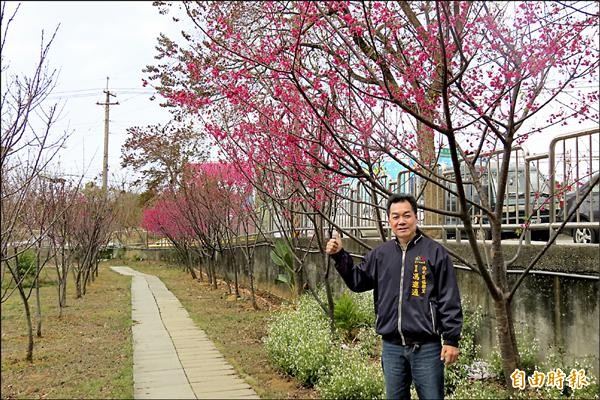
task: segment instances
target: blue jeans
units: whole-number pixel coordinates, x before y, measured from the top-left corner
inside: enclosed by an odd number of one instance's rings
[[[386,398],[391,399],[410,399],[410,385],[414,381],[419,399],[444,399],[444,362],[440,360],[441,350],[441,343],[427,343],[420,345],[401,346],[383,340],[382,365],[386,387]]]

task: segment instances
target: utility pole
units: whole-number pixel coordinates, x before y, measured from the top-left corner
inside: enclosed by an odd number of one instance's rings
[[[110,96],[116,97],[115,95],[109,91],[108,86],[109,77],[107,77],[106,91],[102,91],[106,94],[106,99],[104,103],[97,102],[97,105],[105,105],[105,121],[104,144],[103,169],[102,182],[102,190],[105,192],[107,189],[107,183],[108,161],[108,146],[109,124],[109,109],[110,105],[119,105],[119,102],[110,103]]]

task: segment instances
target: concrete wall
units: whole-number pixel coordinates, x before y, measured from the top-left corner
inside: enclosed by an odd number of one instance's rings
[[[596,375],[600,372],[599,363],[599,280],[537,274],[528,276],[518,290],[512,306],[517,330],[529,330],[540,343],[540,357],[551,347],[559,347],[565,350],[565,368],[570,361],[578,359],[591,368]],[[580,246],[556,244],[540,260],[536,270],[578,274],[598,275],[600,260],[599,246]],[[483,323],[479,338],[484,354],[489,354],[496,342],[493,302],[480,276],[469,270],[457,268],[457,276],[462,296],[471,300],[472,304],[481,305],[484,313]],[[257,286],[280,296],[289,296],[288,286],[274,282],[279,272],[269,257],[270,247],[264,243],[256,249],[255,280]],[[315,286],[324,279],[328,259],[316,251],[306,255],[306,278]],[[128,249],[121,254],[127,258],[158,260],[174,262],[177,258],[174,250],[162,249]],[[519,259],[511,269],[523,269],[541,248],[535,244],[523,248]],[[468,259],[472,253],[467,244],[449,243],[445,244]],[[332,286],[337,293],[341,292],[345,287],[331,263]],[[354,254],[365,254],[358,246],[346,243],[347,250]],[[503,245],[504,254],[511,255],[516,251],[516,245]],[[220,273],[233,279],[233,271],[224,271]],[[244,260],[243,255],[239,249],[235,259]],[[509,280],[513,283],[518,275],[510,273]],[[247,283],[246,275],[241,275],[239,281]],[[376,246],[378,241],[371,241],[371,245]]]

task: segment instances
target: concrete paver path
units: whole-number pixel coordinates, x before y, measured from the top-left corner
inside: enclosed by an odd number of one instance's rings
[[[201,329],[197,328],[179,301],[166,287],[158,277],[138,272],[128,267],[115,266],[110,268],[121,274],[132,276],[132,314],[134,399],[255,399],[259,398],[253,389],[237,375],[232,366],[227,362]]]

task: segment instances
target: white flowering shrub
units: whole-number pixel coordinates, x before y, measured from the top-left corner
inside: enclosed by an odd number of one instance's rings
[[[323,372],[322,376],[316,387],[320,397],[330,399],[379,399],[384,398],[384,380],[380,365],[371,361],[362,355],[357,351],[345,351],[340,349],[332,353],[331,364],[328,370]]]
[[[480,330],[483,316],[483,311],[481,306],[474,303],[466,293],[462,298],[463,318],[463,323],[460,344],[460,353],[457,362],[450,367],[444,369],[445,381],[445,391],[446,395],[450,395],[458,388],[462,386],[469,386],[470,376],[480,375],[484,376],[488,372],[482,366],[480,358],[480,346],[477,342],[477,336]]]
[[[296,308],[282,312],[274,316],[269,326],[265,344],[268,355],[273,364],[284,373],[296,377],[303,385],[312,386],[319,380],[320,370],[328,370],[332,351],[337,347],[332,338],[327,318],[313,298],[308,295],[304,295],[300,299]]]
[[[357,306],[360,319],[364,326],[369,326],[374,328],[375,322],[375,315],[373,297],[373,290],[368,291],[359,293],[353,292],[349,293]]]
[[[314,298],[307,294],[301,297],[295,307],[276,314],[271,320],[268,327],[268,334],[264,341],[270,361],[283,373],[295,377],[305,386],[316,386],[320,396],[325,398],[364,399],[384,398],[384,386],[380,363],[372,358],[380,340],[371,327],[359,329],[359,333],[351,345],[342,344],[338,338],[332,337],[328,319]],[[373,314],[372,296],[357,295],[354,300],[363,319],[371,318],[369,313]]]
[[[381,338],[376,332],[374,328],[370,327],[366,328],[360,328],[356,336],[353,344],[356,351],[358,351],[363,357],[368,358],[373,358],[380,357],[381,353]]]

